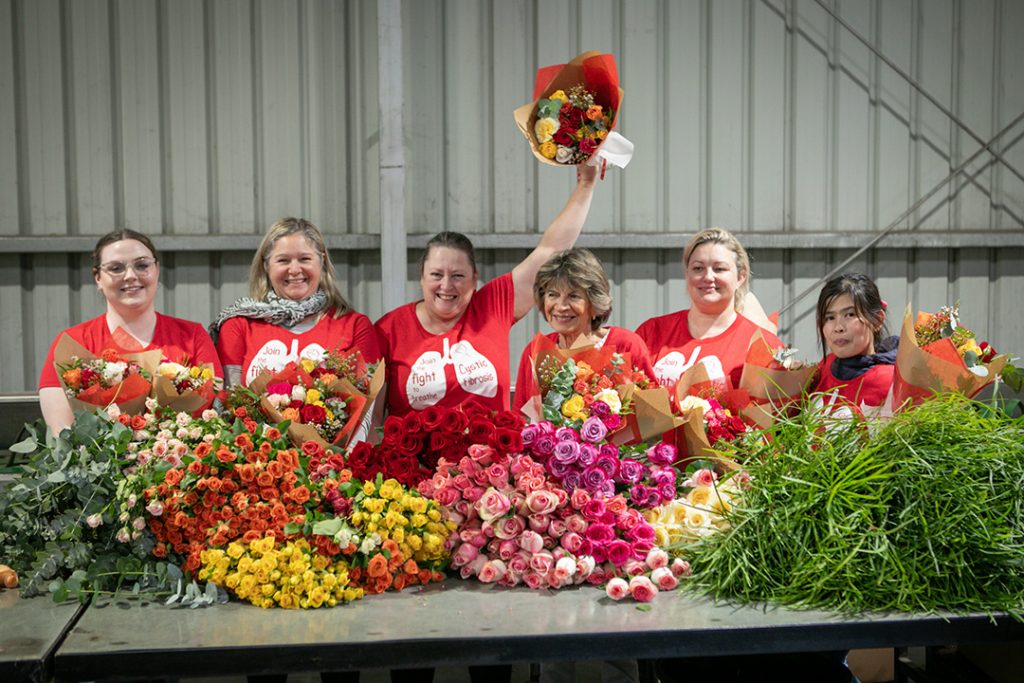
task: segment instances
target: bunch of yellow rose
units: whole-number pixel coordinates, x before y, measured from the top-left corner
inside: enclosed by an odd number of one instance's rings
[[[315,553],[304,539],[288,542],[279,546],[272,535],[248,543],[232,542],[224,549],[213,548],[201,552],[202,565],[198,578],[224,587],[242,599],[264,608],[279,606],[285,608],[318,608],[352,601],[363,597],[363,589],[350,586],[348,566],[344,561],[332,562],[331,558]]]
[[[456,526],[454,522],[442,519],[441,511],[435,502],[422,497],[418,492],[408,490],[395,479],[364,482],[361,494],[355,498],[350,519],[353,526],[362,533],[366,539],[374,538],[379,539],[378,544],[390,539],[395,542],[404,557],[413,559],[422,567],[437,567],[444,563],[448,556],[444,542]],[[364,544],[359,550],[368,554],[369,549]]]

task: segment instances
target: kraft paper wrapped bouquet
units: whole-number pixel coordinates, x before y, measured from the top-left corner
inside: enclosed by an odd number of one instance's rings
[[[594,165],[609,163],[624,168],[632,157],[633,144],[614,131],[624,92],[620,87],[613,55],[590,51],[579,55],[566,64],[548,66],[538,70],[534,89],[533,100],[515,110],[514,115],[517,125],[527,139],[535,156],[544,163],[555,166],[588,163]]]

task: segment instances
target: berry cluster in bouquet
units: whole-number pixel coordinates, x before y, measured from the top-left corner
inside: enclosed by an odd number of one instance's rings
[[[195,365],[186,357],[181,363],[164,358],[157,367],[153,381],[153,394],[160,406],[175,412],[183,412],[198,415],[204,410],[210,407],[223,385],[223,380],[215,376],[213,365],[208,363]]]
[[[159,360],[160,351],[128,353],[115,349],[105,349],[98,355],[91,353],[68,335],[64,333],[58,341],[54,351],[54,362],[57,372],[73,410],[77,412],[115,405],[124,413],[137,414],[143,411],[152,388],[151,378]]]
[[[442,457],[453,463],[463,456],[470,445],[475,443],[488,444],[503,453],[516,453],[523,447],[520,432],[524,424],[523,418],[508,411],[492,411],[472,401],[453,408],[431,406],[421,411],[409,413],[403,417],[389,416],[385,421],[380,445],[357,444],[351,451],[346,461],[356,477],[363,479],[372,479],[380,474],[387,478],[393,478],[410,487],[431,476]]]
[[[958,306],[943,306],[936,314],[921,312],[913,322],[911,318],[911,309],[909,304],[905,311],[897,354],[893,385],[893,407],[898,410],[907,404],[916,405],[935,392],[959,392],[971,398],[994,381],[1001,372],[1014,370],[1013,366],[1008,366],[1009,355],[996,355],[995,349],[986,342],[978,342],[976,334],[960,323]]]
[[[514,117],[518,126],[529,142],[534,155],[543,163],[555,165],[603,164],[607,162],[624,168],[632,156],[633,144],[613,131],[623,96],[613,55],[591,51],[579,55],[568,63],[540,68],[537,73],[532,101],[515,110]]]

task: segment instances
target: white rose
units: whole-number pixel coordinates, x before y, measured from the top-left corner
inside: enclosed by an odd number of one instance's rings
[[[291,395],[292,400],[305,401],[306,393],[306,389],[301,385],[295,385],[292,390]]]
[[[568,147],[559,145],[557,149],[555,158],[556,162],[565,164],[571,162],[573,155],[573,150]]]
[[[127,364],[121,361],[108,363],[103,367],[102,376],[103,380],[109,383],[116,382],[121,380],[127,368]]]
[[[173,362],[164,362],[159,365],[157,369],[158,374],[169,379],[173,379],[180,374],[185,372],[184,366]]]
[[[622,408],[620,396],[614,389],[607,388],[600,391],[594,396],[595,400],[605,403],[613,414],[619,414]]]
[[[701,409],[701,414],[705,414],[712,408],[709,402],[697,396],[686,396],[680,404],[680,412],[684,414],[697,409]]]

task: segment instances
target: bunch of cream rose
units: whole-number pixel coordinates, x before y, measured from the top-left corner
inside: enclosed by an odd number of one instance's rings
[[[683,494],[678,498],[656,509],[650,510],[644,515],[655,529],[655,540],[660,547],[674,551],[683,545],[724,529],[728,526],[727,515],[744,489],[749,485],[749,474],[744,470],[733,471],[720,477],[710,463],[698,461],[688,468],[688,477],[682,484]]]
[[[632,507],[642,509],[657,507],[676,498],[676,470],[672,467],[677,455],[675,447],[661,442],[649,448],[645,445],[619,447],[606,441],[608,430],[598,417],[589,417],[579,429],[567,426],[557,427],[549,421],[541,421],[525,426],[522,431],[523,450],[536,461],[543,463],[549,475],[561,484],[569,494],[581,489],[593,497],[610,497],[619,493],[627,496]]]

